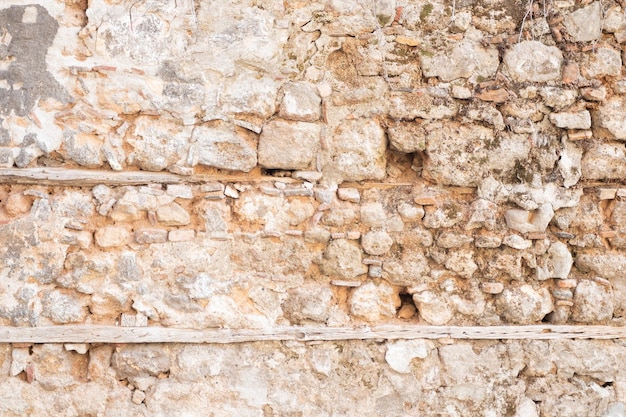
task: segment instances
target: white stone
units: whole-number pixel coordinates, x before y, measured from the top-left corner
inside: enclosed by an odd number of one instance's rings
[[[583,75],[589,78],[598,78],[606,76],[610,76],[615,77],[621,75],[622,63],[621,55],[619,51],[609,48],[598,48],[592,53],[586,55],[581,66],[581,71]]]
[[[360,210],[361,222],[362,223],[370,227],[382,227],[387,217],[384,207],[381,203],[366,203],[362,205]]]
[[[626,106],[626,98],[617,96],[610,99],[599,107],[593,114],[594,127],[602,137],[609,139],[614,139],[626,141],[626,112],[623,111]]]
[[[449,270],[453,271],[463,278],[469,279],[476,272],[478,268],[477,264],[473,261],[473,252],[466,250],[455,250],[450,254],[448,258],[445,262],[445,267]]]
[[[554,214],[551,204],[544,204],[537,209],[538,210],[530,211],[515,209],[510,209],[505,212],[505,219],[508,227],[522,233],[535,232],[544,233]]]
[[[561,156],[558,163],[559,172],[563,178],[563,186],[567,188],[572,187],[573,185],[577,184],[581,177],[582,173],[582,167],[581,165],[583,152],[581,148],[563,138],[562,143],[563,148],[561,152]]]
[[[324,253],[322,262],[320,266],[322,272],[326,275],[344,278],[354,278],[367,272],[366,266],[361,263],[362,257],[362,252],[357,246],[344,239],[339,239],[331,242],[327,247]]]
[[[584,110],[576,113],[551,113],[549,116],[550,121],[556,126],[560,128],[571,129],[591,129],[591,116],[588,110]]]
[[[280,107],[279,116],[286,119],[308,122],[313,122],[318,120],[321,115],[321,100],[315,90],[314,86],[308,83],[302,82],[290,83],[283,88],[284,95]]]
[[[385,355],[385,359],[389,366],[395,371],[399,373],[409,373],[411,370],[411,362],[415,359],[425,359],[428,355],[432,347],[430,343],[421,339],[417,339],[413,340],[400,340],[387,343],[387,350]]]
[[[221,125],[214,127],[204,125],[194,126],[192,137],[193,164],[200,164],[222,169],[248,172],[256,166],[257,162],[257,158],[256,145],[252,139],[239,134],[232,126],[225,125]]]
[[[563,59],[562,53],[556,46],[547,46],[538,41],[525,41],[517,43],[505,53],[504,62],[512,78],[516,81],[544,82],[559,79],[561,76],[561,67]]]
[[[540,322],[547,314],[553,311],[554,307],[550,293],[545,287],[535,291],[531,285],[525,284],[521,286],[513,288],[507,288],[500,294],[496,300],[496,306],[502,317],[509,323],[522,324],[528,324]]]
[[[192,199],[193,197],[193,192],[191,186],[182,184],[168,184],[166,192],[169,196],[175,197],[173,198]]]
[[[455,309],[454,307],[447,298],[437,293],[430,291],[425,291],[419,293],[413,294],[413,299],[417,307],[419,315],[423,320],[432,325],[443,325],[449,322],[454,317]]]
[[[171,203],[166,205],[159,207],[156,212],[156,216],[158,221],[162,224],[166,226],[182,226],[186,225],[190,223],[190,215],[186,210],[176,203]]]
[[[361,239],[361,243],[365,252],[371,255],[383,255],[387,253],[391,248],[393,244],[393,240],[386,231],[371,231],[363,235]]]
[[[605,322],[613,317],[614,304],[613,302],[614,296],[611,288],[590,280],[581,280],[576,287],[573,300],[574,304],[572,308],[572,320],[584,323],[590,323]]]
[[[398,212],[404,221],[413,221],[418,220],[423,218],[425,213],[424,209],[420,206],[418,206],[408,203],[403,202],[399,204],[398,208]]]
[[[601,2],[597,1],[566,16],[564,23],[566,29],[574,42],[587,42],[596,40],[601,36],[602,20],[602,7]]]
[[[274,120],[265,125],[259,139],[258,154],[258,161],[261,166],[274,169],[304,170],[312,168],[313,162],[320,145],[321,126],[316,124],[303,122],[291,122],[283,120]]]
[[[524,397],[519,403],[516,408],[513,417],[540,417],[538,408],[536,403],[532,400],[530,398]]]
[[[340,187],[342,188],[338,188],[337,193],[338,198],[342,200],[351,202],[355,203],[359,203],[360,201],[360,194],[358,190],[359,189],[347,187]]]
[[[98,229],[95,233],[95,239],[97,244],[101,247],[111,247],[122,246],[129,242],[130,238],[130,234],[126,228],[109,226],[102,228]]]
[[[387,129],[387,132],[391,146],[398,151],[406,153],[412,153],[425,150],[426,144],[426,139],[425,132],[420,123],[416,122],[398,121],[390,124]]]
[[[515,249],[522,250],[529,249],[532,245],[532,241],[525,239],[518,235],[514,234],[506,236],[502,241],[502,245],[503,244],[510,247]]]
[[[397,293],[392,286],[384,282],[376,284],[370,281],[354,289],[350,297],[350,312],[355,316],[370,321],[375,321],[385,317],[394,317],[396,313],[396,308],[400,306],[400,299]]]
[[[590,180],[597,180],[620,179],[626,177],[626,152],[623,144],[617,143],[600,143],[586,150],[583,156],[581,165],[583,177]]]

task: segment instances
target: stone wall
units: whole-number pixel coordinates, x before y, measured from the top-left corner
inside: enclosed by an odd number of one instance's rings
[[[328,327],[406,324],[473,326],[550,324],[623,326],[626,312],[626,94],[626,14],[621,2],[557,0],[551,2],[379,0],[362,1],[60,0],[4,0],[0,12],[0,326],[115,325],[121,321],[176,328],[264,329],[300,325]],[[0,348],[0,414],[72,416],[432,416],[626,416],[626,382],[623,341],[465,341],[420,339],[391,341],[263,342],[223,345],[4,344]],[[100,173],[102,181],[84,181],[87,169]]]

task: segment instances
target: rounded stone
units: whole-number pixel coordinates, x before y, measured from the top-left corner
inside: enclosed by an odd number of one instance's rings
[[[372,231],[365,234],[362,238],[361,242],[364,250],[367,254],[374,255],[381,255],[386,254],[390,250],[393,243],[393,239],[384,231]]]

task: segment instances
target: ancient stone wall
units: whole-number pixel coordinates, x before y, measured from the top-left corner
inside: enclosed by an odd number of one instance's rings
[[[73,324],[196,329],[365,328],[376,325],[487,326],[523,325],[624,326],[626,309],[626,5],[619,1],[359,0],[5,0],[0,3],[0,327],[41,327]],[[0,416],[509,416],[513,417],[626,416],[625,340],[502,340],[410,339],[391,340],[266,341],[225,344],[26,343],[16,339],[0,345]]]

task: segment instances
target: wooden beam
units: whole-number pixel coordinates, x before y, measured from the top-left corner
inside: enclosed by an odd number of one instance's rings
[[[438,339],[442,338],[480,340],[515,339],[609,339],[626,338],[626,328],[605,326],[534,325],[526,326],[432,326],[400,324],[368,327],[341,327],[337,328],[317,326],[293,326],[268,329],[212,329],[198,330],[161,327],[125,327],[98,325],[72,325],[33,327],[0,327],[0,343],[190,343],[210,343],[221,344],[266,341],[323,341],[385,339]]]

